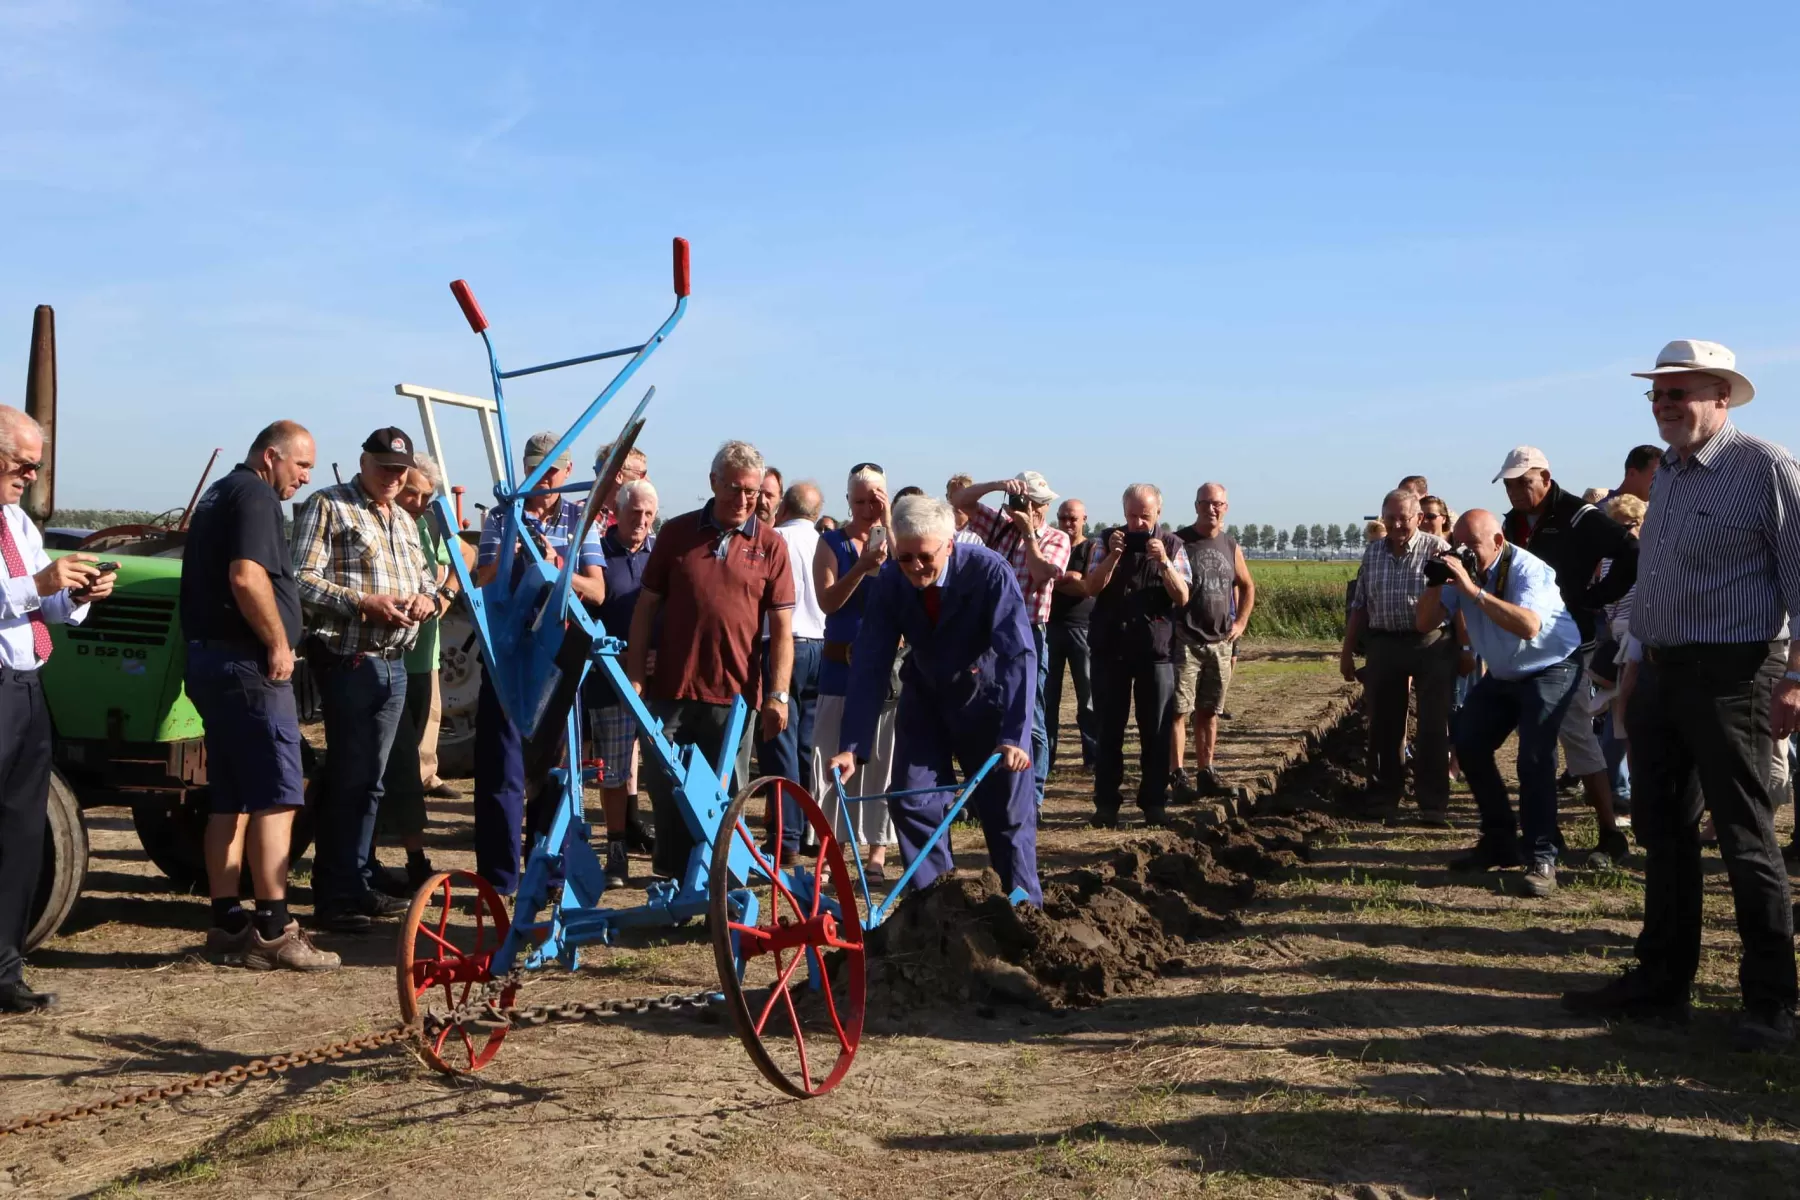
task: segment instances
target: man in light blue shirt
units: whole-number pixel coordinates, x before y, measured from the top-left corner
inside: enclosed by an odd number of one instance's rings
[[[1418,602],[1416,617],[1420,630],[1438,627],[1446,613],[1461,616],[1471,651],[1486,663],[1488,674],[1475,685],[1458,717],[1455,739],[1459,760],[1481,814],[1481,834],[1473,851],[1449,863],[1451,870],[1470,871],[1524,865],[1523,893],[1538,898],[1556,890],[1556,755],[1558,731],[1582,675],[1576,653],[1582,640],[1578,625],[1564,603],[1553,569],[1544,561],[1505,540],[1498,517],[1479,508],[1465,513],[1454,529],[1453,544],[1471,553],[1479,570],[1472,575],[1456,551],[1437,559],[1449,580],[1426,590]],[[1518,733],[1519,814],[1515,817],[1494,754],[1515,728]]]

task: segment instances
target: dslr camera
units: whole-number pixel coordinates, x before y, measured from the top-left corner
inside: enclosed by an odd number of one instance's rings
[[[1467,546],[1458,546],[1425,563],[1423,569],[1424,580],[1428,586],[1440,586],[1451,582],[1451,573],[1445,560],[1453,557],[1460,561],[1472,579],[1479,579],[1482,571],[1475,552]]]

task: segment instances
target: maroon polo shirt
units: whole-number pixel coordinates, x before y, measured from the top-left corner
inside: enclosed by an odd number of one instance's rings
[[[674,517],[662,526],[641,579],[644,588],[663,597],[662,624],[653,671],[644,688],[647,698],[658,700],[694,700],[727,706],[740,694],[753,709],[760,706],[760,648],[762,620],[767,612],[794,607],[794,588],[786,542],[773,528],[752,516],[737,530],[725,531],[713,520],[710,500],[702,509]]]

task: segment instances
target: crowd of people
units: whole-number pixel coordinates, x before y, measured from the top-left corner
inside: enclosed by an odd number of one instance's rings
[[[893,491],[880,463],[859,461],[845,475],[845,520],[827,518],[820,484],[786,480],[749,442],[727,441],[710,461],[708,501],[664,522],[641,450],[624,457],[607,511],[590,513],[559,492],[574,464],[554,433],[528,439],[522,465],[545,472],[517,533],[546,562],[573,561],[574,594],[626,643],[625,674],[668,740],[802,783],[826,799],[836,778],[852,797],[918,792],[854,805],[848,827],[828,803],[835,834],[879,876],[895,852],[923,885],[951,866],[946,843],[925,848],[961,779],[999,756],[971,803],[1004,888],[1037,904],[1036,824],[1058,751],[1091,773],[1094,826],[1117,828],[1125,804],[1127,723],[1139,734],[1135,804],[1145,824],[1163,824],[1170,804],[1226,790],[1213,758],[1238,646],[1256,606],[1256,584],[1227,526],[1228,490],[1212,480],[1195,489],[1193,521],[1172,528],[1156,485],[1125,488],[1122,525],[1094,532],[1083,501],[1058,495],[1040,471]],[[1605,867],[1628,855],[1627,819],[1646,855],[1646,912],[1637,965],[1609,986],[1564,997],[1571,1010],[1605,1016],[1683,1016],[1699,955],[1703,811],[1725,859],[1743,941],[1744,1045],[1790,1042],[1795,994],[1792,903],[1772,818],[1800,708],[1800,645],[1790,651],[1787,614],[1800,608],[1800,469],[1784,449],[1738,431],[1728,413],[1754,393],[1724,346],[1678,340],[1643,374],[1663,443],[1633,448],[1618,487],[1578,495],[1559,484],[1539,449],[1515,447],[1495,474],[1507,504],[1456,512],[1414,475],[1385,496],[1350,593],[1341,670],[1363,684],[1369,736],[1366,811],[1392,822],[1447,826],[1452,774],[1461,772],[1479,810],[1479,836],[1452,871],[1516,870],[1525,896],[1549,896],[1569,851],[1557,827],[1558,756],[1594,811],[1599,836],[1584,862]],[[298,653],[318,680],[328,752],[314,817],[313,928],[354,933],[396,913],[431,870],[423,839],[426,795],[455,793],[435,777],[437,623],[457,597],[453,555],[467,554],[477,587],[530,558],[491,511],[475,548],[439,534],[425,510],[443,482],[403,429],[372,432],[352,480],[312,492],[285,535],[281,505],[309,482],[317,447],[300,424],[276,421],[196,506],[187,543],[180,610],[190,696],[205,721],[212,815],[206,838],[214,957],[258,969],[328,970],[339,964],[291,915],[286,901],[293,817],[302,802],[299,724],[290,681]],[[0,1010],[47,1006],[22,980],[23,914],[40,852],[50,738],[35,672],[51,651],[46,621],[79,621],[112,587],[89,555],[49,560],[16,503],[42,452],[42,434],[25,414],[0,406],[0,543],[7,575],[0,605]],[[680,879],[694,846],[669,777],[644,765],[630,704],[596,673],[581,698],[590,743],[570,756],[598,762],[608,880],[624,886],[645,852],[652,877]],[[486,682],[478,706],[474,798],[476,871],[504,896],[518,887],[522,848],[534,825],[522,739]],[[771,851],[793,862],[806,834],[796,813]],[[1516,810],[1496,758],[1517,735]],[[737,697],[755,714],[736,746],[725,746]],[[1060,720],[1065,674],[1075,693],[1073,728]],[[403,870],[379,861],[382,842],[405,851]],[[639,813],[640,774],[654,821]]]

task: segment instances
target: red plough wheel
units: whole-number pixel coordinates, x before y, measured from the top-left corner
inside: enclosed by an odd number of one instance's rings
[[[480,1070],[493,1059],[508,1030],[504,1027],[487,1030],[447,1026],[430,1033],[421,1025],[425,1014],[445,1016],[471,999],[478,1000],[492,978],[491,961],[507,935],[510,922],[502,899],[487,881],[465,870],[433,875],[417,892],[400,930],[396,966],[399,1004],[403,1020],[421,1028],[420,1045],[426,1060],[437,1070],[451,1074],[465,1074]],[[516,989],[510,987],[497,998],[502,1007],[511,1004]]]
[[[823,1095],[845,1078],[860,1043],[865,1008],[866,962],[854,877],[846,867],[843,849],[818,805],[805,789],[789,780],[767,776],[750,784],[735,798],[720,829],[709,880],[710,922],[722,988],[741,1040],[764,1077],[787,1094],[802,1098]],[[778,872],[776,852],[784,833],[792,840],[797,815],[801,847],[798,864]],[[733,847],[751,856],[748,882],[734,886],[727,866]],[[756,905],[753,920],[745,909],[746,892]]]

